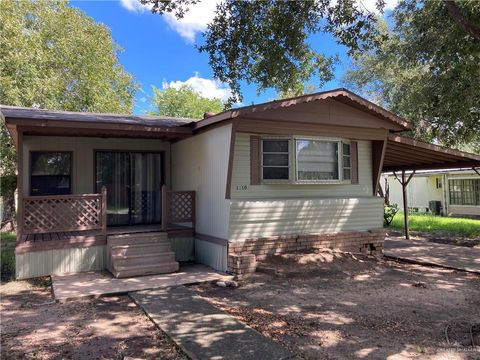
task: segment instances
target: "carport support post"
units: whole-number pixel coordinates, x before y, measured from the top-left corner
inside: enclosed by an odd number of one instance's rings
[[[395,178],[399,181],[402,187],[403,198],[404,220],[404,230],[405,238],[410,240],[408,218],[409,217],[408,212],[407,189],[407,186],[410,181],[415,173],[415,171],[412,172],[406,180],[405,171],[406,170],[402,170],[402,175],[400,180],[395,171],[394,174]]]
[[[409,218],[408,210],[407,189],[407,185],[405,182],[405,170],[402,170],[402,181],[401,181],[403,197],[404,218],[404,229],[405,237],[406,239],[410,239],[409,230],[409,226],[408,222]]]

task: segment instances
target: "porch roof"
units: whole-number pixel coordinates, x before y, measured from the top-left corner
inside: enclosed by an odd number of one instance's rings
[[[456,168],[473,168],[480,167],[480,155],[465,152],[423,142],[394,134],[389,134],[387,142],[383,167],[383,172],[399,171],[406,170],[426,170]]]
[[[0,105],[0,116],[4,117],[8,129],[14,139],[19,127],[25,135],[89,136],[110,137],[160,138],[166,140],[178,140],[192,135],[191,124],[196,120],[187,118],[175,118],[162,116],[115,114],[60,111],[48,110]]]

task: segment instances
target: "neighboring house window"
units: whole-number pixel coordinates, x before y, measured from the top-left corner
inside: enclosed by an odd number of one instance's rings
[[[450,205],[480,205],[480,179],[456,179],[454,180],[449,180],[449,185]]]
[[[62,195],[71,193],[71,152],[46,152],[34,151],[30,153],[31,155],[31,176],[30,180],[31,190],[31,195]]]
[[[290,176],[290,143],[289,139],[262,139],[262,178],[265,180],[289,180]]]
[[[306,183],[351,181],[352,177],[352,160],[351,147],[350,143],[335,139],[305,138],[265,138],[261,139],[261,179],[265,182],[289,182]]]

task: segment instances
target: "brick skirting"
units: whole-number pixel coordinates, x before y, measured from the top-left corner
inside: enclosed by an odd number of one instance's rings
[[[303,252],[316,249],[327,248],[344,251],[369,253],[382,251],[385,234],[385,229],[381,228],[362,232],[357,231],[303,235],[276,236],[252,239],[248,239],[240,243],[229,243],[228,248],[228,271],[237,275],[242,275],[248,273],[255,272],[257,260],[262,260],[268,255]]]

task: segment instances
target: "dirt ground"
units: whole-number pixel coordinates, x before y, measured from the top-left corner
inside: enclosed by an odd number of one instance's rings
[[[224,288],[209,284],[193,286],[198,293],[212,303],[244,321],[257,330],[307,359],[351,359],[355,358],[380,359],[480,359],[480,277],[476,275],[437,268],[405,264],[373,257],[348,255],[344,253],[324,252],[315,254],[276,256],[263,263],[260,269],[263,273],[256,272],[238,288]],[[472,347],[472,341],[479,347]]]
[[[49,277],[32,282],[20,281],[4,283],[0,287],[1,303],[1,359],[122,359],[126,357],[156,359],[184,359],[188,358],[162,332],[158,330],[136,306],[128,296],[108,297],[97,299],[86,299],[61,304],[53,303],[49,285]]]

